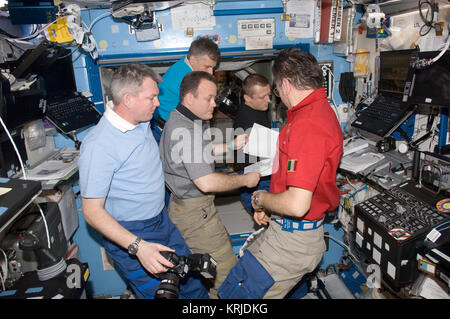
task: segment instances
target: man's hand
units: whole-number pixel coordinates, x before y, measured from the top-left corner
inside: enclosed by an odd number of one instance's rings
[[[248,188],[252,188],[257,186],[259,182],[261,174],[255,172],[251,172],[243,175],[246,177],[246,181],[245,186]]]
[[[233,140],[232,144],[234,150],[238,150],[245,146],[248,142],[249,137],[247,134],[243,134],[238,136]]]
[[[168,268],[172,268],[174,265],[171,263],[160,254],[161,251],[166,251],[175,252],[174,250],[160,244],[143,241],[141,241],[139,245],[138,251],[136,255],[144,268],[152,274],[156,274],[166,272]]]
[[[268,223],[270,220],[270,218],[268,214],[263,210],[255,210],[253,217],[255,221],[258,225],[268,225]]]

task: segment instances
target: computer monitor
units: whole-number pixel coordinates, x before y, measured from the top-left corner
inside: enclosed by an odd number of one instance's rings
[[[380,75],[378,83],[378,94],[386,94],[400,96],[404,95],[404,90],[409,68],[410,59],[411,55],[417,50],[397,50],[393,51],[384,51],[380,52]]]
[[[448,49],[438,60],[430,65],[420,67],[418,61],[423,60],[421,59],[429,60],[437,57],[440,51],[433,51],[419,52],[415,55],[412,56],[411,66],[408,74],[407,85],[410,85],[407,103],[416,104],[425,104],[442,107],[450,107],[450,52]]]
[[[77,89],[72,60],[72,56],[70,55],[70,50],[67,50],[69,53],[62,53],[61,57],[57,59],[47,71],[41,76],[44,80],[45,86],[46,96],[49,97],[63,96],[77,91]]]

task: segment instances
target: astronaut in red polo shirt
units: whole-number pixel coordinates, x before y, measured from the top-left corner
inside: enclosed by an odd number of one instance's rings
[[[253,193],[252,203],[255,210],[254,219],[260,225],[268,225],[267,229],[255,241],[250,244],[219,290],[220,298],[283,298],[301,279],[306,274],[313,271],[321,261],[325,246],[322,222],[326,211],[336,210],[340,196],[336,181],[336,174],[343,151],[343,134],[335,114],[328,102],[325,90],[322,87],[322,72],[314,56],[297,48],[289,48],[281,52],[274,62],[273,74],[277,90],[282,101],[287,107],[287,123],[279,134],[278,151],[274,163],[270,192],[258,190]]]

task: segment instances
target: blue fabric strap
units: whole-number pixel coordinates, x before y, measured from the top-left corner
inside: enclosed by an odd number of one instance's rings
[[[319,228],[322,224],[323,223],[323,219],[312,221],[296,221],[290,218],[284,217],[278,219],[274,218],[273,219],[276,223],[282,226],[282,230],[284,231],[293,232],[294,230],[303,231],[311,230]]]

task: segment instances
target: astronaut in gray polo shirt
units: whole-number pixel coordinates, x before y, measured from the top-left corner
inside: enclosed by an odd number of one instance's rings
[[[174,224],[178,227],[186,242],[193,253],[209,253],[217,262],[217,274],[215,280],[211,283],[210,296],[213,298],[217,297],[217,290],[237,260],[232,248],[230,237],[218,216],[214,203],[214,193],[228,191],[242,187],[254,187],[259,183],[260,173],[251,173],[239,175],[231,175],[215,172],[214,156],[223,154],[229,151],[242,148],[248,142],[248,136],[244,134],[237,137],[230,143],[212,144],[209,120],[213,117],[217,88],[214,76],[202,71],[194,71],[185,76],[180,87],[180,104],[171,113],[166,123],[159,147],[167,186],[172,193],[169,205],[169,216]]]

